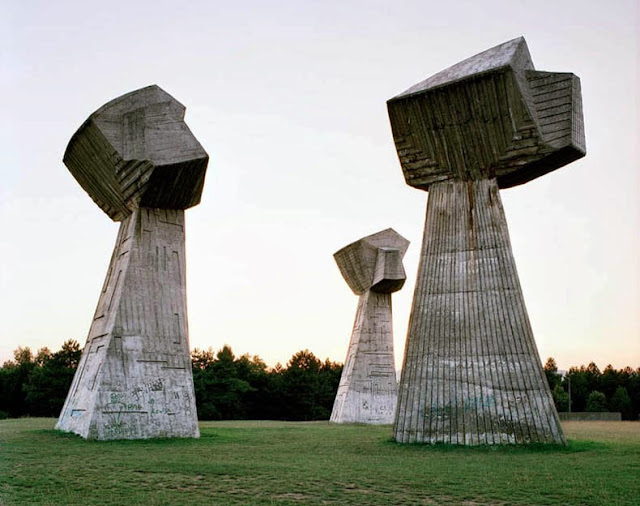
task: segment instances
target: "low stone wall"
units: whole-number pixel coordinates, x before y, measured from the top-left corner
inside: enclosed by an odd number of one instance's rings
[[[558,414],[561,421],[621,421],[621,412],[560,412]]]

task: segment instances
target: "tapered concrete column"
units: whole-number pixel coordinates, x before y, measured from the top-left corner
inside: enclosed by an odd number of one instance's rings
[[[406,276],[401,262],[409,242],[390,228],[359,240],[338,251],[334,256],[343,276],[354,292],[359,295],[358,307],[345,363],[330,420],[336,423],[392,424],[397,398],[397,384],[393,346],[391,294],[403,287]]]
[[[387,293],[377,293],[369,290],[360,296],[354,325],[346,360],[330,420],[337,423],[351,423],[392,424],[394,415],[397,397],[397,383],[395,370],[393,344],[391,294]]]
[[[492,179],[470,182],[457,181],[434,184],[430,188],[421,258],[406,346],[405,362],[399,390],[399,402],[394,433],[396,441],[465,444],[484,444],[565,441],[546,381],[527,314],[512,252],[506,222],[496,181]]]
[[[103,289],[100,296],[83,355],[56,428],[77,433],[90,439],[110,439],[164,437],[198,437],[198,429],[191,366],[189,357],[185,283],[184,210],[138,208],[122,222]]]

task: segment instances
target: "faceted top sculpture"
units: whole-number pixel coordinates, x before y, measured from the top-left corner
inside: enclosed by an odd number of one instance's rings
[[[155,84],[147,87],[124,95],[106,104],[91,115],[72,137],[63,158],[65,164],[82,187],[105,213],[115,221],[121,221],[137,207],[173,209],[185,209],[199,204],[209,157],[184,121],[185,107],[170,95]]]
[[[409,245],[409,241],[390,228],[361,239],[344,247],[333,255],[344,278],[349,286],[356,295],[360,295],[369,290],[380,293],[392,293],[401,289],[404,284],[406,276],[402,263],[403,258]]]
[[[524,38],[520,37],[473,56],[417,84],[387,102],[394,139],[407,184],[426,191],[432,183],[450,180],[472,180],[495,178],[502,189],[527,182],[584,156],[586,152],[579,78],[571,73],[540,72],[535,70]]]

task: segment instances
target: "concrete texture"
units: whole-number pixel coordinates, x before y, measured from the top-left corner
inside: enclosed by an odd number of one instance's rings
[[[126,95],[108,103],[91,116],[72,138],[63,159],[73,174],[109,217],[122,221],[107,275],[78,368],[56,427],[90,439],[131,439],[161,437],[199,437],[188,338],[185,274],[184,209],[199,202],[208,157],[183,123],[184,107],[155,85]],[[140,206],[151,201],[155,207]]]
[[[535,71],[524,38],[518,38],[479,54],[437,74],[388,101],[388,108],[394,139],[407,184],[425,190],[432,184],[443,181],[496,178],[501,189],[521,184],[585,156],[585,146],[579,78],[570,73],[556,73]]]
[[[394,361],[392,323],[391,293],[401,289],[406,278],[402,264],[409,242],[390,228],[355,242],[336,252],[334,257],[343,276],[355,294],[360,295],[355,321],[346,359],[330,420],[336,423],[392,424],[397,398],[397,383]]]
[[[585,155],[585,147],[579,81],[573,74],[535,71],[525,41],[521,37],[474,56],[426,80],[387,102],[397,151],[407,184],[429,192],[422,250],[408,332],[393,435],[398,442],[450,443],[467,445],[542,442],[566,443],[540,361],[517,275],[499,189],[524,183]]]
[[[184,209],[197,205],[200,201],[208,159],[207,154],[184,122],[185,107],[155,84],[124,95],[109,102],[92,114],[73,136],[64,154],[63,161],[81,186],[104,212],[115,221],[121,221],[137,207]]]

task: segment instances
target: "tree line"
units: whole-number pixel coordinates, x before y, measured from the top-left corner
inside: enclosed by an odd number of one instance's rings
[[[559,372],[554,358],[549,358],[545,364],[544,369],[557,410],[564,412],[570,411],[575,412],[621,412],[623,420],[638,420],[640,411],[640,368],[633,370],[630,366],[617,370],[608,364],[602,372],[595,363],[591,362],[588,366],[572,367],[563,374]]]
[[[329,419],[342,371],[342,364],[327,360],[321,361],[309,350],[299,351],[283,366],[268,367],[260,357],[247,355],[235,356],[231,348],[225,344],[220,351],[193,349],[191,357],[198,417],[202,420],[241,419],[324,420]],[[0,418],[28,416],[57,417],[61,410],[81,356],[80,343],[68,339],[56,353],[45,347],[34,353],[27,347],[15,349],[13,360],[6,361],[0,368]],[[616,371],[610,364],[601,372],[593,361],[587,366],[573,367],[563,374],[559,373],[555,360],[550,357],[543,367],[558,411],[620,411],[624,420],[637,420],[640,412],[640,368],[633,370],[630,366]]]
[[[244,355],[236,357],[228,345],[218,351],[194,349],[191,355],[197,409],[199,420],[245,419],[320,420],[329,419],[342,371],[342,364],[318,359],[310,350],[303,350],[294,354],[285,366],[278,364],[271,369],[257,356]],[[68,340],[55,353],[44,347],[34,354],[28,347],[20,347],[14,351],[14,358],[4,363],[0,369],[0,418],[28,416],[58,417],[62,408],[81,356],[81,349],[78,341]]]
[[[278,364],[271,369],[257,356],[250,357],[246,354],[236,358],[229,346],[225,346],[215,354],[211,348],[207,351],[196,349],[191,353],[198,418],[202,420],[243,419],[310,420],[325,420],[330,417],[343,366],[327,359],[323,363],[308,350],[296,352],[285,366]]]

